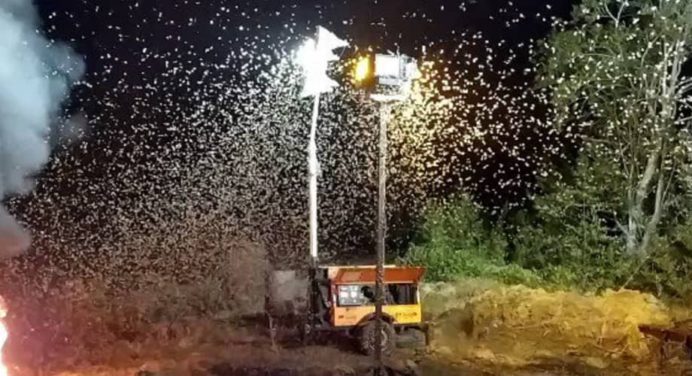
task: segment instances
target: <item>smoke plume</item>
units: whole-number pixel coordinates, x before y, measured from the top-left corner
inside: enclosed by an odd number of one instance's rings
[[[38,12],[31,0],[0,0],[0,201],[10,196],[25,194],[33,189],[33,178],[48,160],[50,153],[48,138],[51,133],[51,125],[57,123],[63,101],[68,95],[71,86],[81,78],[84,68],[82,60],[66,45],[50,41],[40,33]],[[0,206],[0,258],[11,257],[25,250],[30,245],[30,236],[8,212],[4,206]]]

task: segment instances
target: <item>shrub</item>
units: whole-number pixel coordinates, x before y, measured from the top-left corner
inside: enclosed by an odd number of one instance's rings
[[[627,258],[618,239],[609,235],[596,214],[588,210],[565,220],[565,212],[557,211],[553,201],[540,201],[548,205],[531,223],[515,224],[515,233],[510,239],[499,226],[484,222],[481,210],[466,196],[445,203],[436,203],[426,211],[421,240],[410,249],[404,260],[408,263],[424,265],[428,268],[427,279],[434,281],[447,281],[462,278],[487,278],[510,284],[523,284],[536,287],[588,290],[600,290],[619,287],[626,283],[631,274],[634,261]],[[506,261],[506,255],[510,241],[513,248],[513,262]]]
[[[692,273],[692,220],[675,227],[667,236],[658,238],[654,244],[653,249],[647,257],[637,262],[637,267],[633,270],[632,275],[627,282],[627,287],[649,291],[660,296],[666,296],[683,300],[687,303],[692,303],[692,285],[689,280]]]
[[[427,269],[426,278],[431,281],[445,281],[468,277],[480,277],[489,278],[509,283],[520,283],[535,285],[539,283],[539,279],[535,274],[516,265],[507,265],[504,261],[504,253],[507,246],[507,242],[502,232],[484,222],[479,209],[466,195],[446,203],[432,204],[425,214],[425,220],[421,233],[420,241],[412,247],[402,261],[407,264],[424,265]]]
[[[485,222],[480,209],[464,196],[445,203],[434,203],[425,213],[425,219],[419,239],[409,250],[401,262],[426,266],[428,281],[452,281],[464,278],[484,278],[510,284],[522,284],[535,287],[599,292],[608,289],[633,288],[652,293],[660,297],[671,297],[692,302],[692,286],[688,280],[692,270],[692,222],[680,225],[668,233],[659,236],[646,257],[640,258],[628,254],[620,237],[610,234],[611,228],[602,214],[588,205],[573,205],[549,195],[537,200],[538,214],[531,217],[531,221],[513,223],[513,234],[510,238],[497,226]],[[512,262],[506,261],[505,257],[511,243],[512,249]]]
[[[521,267],[536,271],[548,285],[560,288],[576,288],[582,290],[600,290],[619,287],[627,280],[633,261],[627,258],[620,243],[608,235],[603,227],[596,221],[581,221],[575,223],[559,222],[534,226],[526,226],[520,229],[515,239],[517,262]]]

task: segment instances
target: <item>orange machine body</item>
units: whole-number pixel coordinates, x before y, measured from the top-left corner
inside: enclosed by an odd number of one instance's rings
[[[340,288],[370,286],[374,289],[376,278],[376,270],[374,266],[332,266],[326,267],[331,291],[331,310],[330,315],[333,327],[338,328],[344,328],[357,326],[373,318],[375,311],[374,303],[358,305],[345,305],[340,302]],[[405,286],[414,288],[412,298],[405,304],[396,304],[388,303],[383,306],[384,317],[393,324],[399,326],[414,326],[422,323],[422,311],[418,286],[426,269],[419,267],[408,267],[386,266],[384,276],[385,286]]]

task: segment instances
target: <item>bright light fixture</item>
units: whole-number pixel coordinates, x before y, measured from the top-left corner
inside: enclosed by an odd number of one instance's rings
[[[370,57],[364,56],[359,59],[356,64],[354,74],[354,79],[358,82],[362,82],[370,78]]]
[[[377,101],[398,100],[403,100],[410,92],[412,82],[420,76],[416,60],[405,55],[395,54],[376,54],[374,57],[370,56],[360,57],[356,62],[353,72],[354,81],[358,87],[371,92],[372,98]]]
[[[317,40],[311,39],[306,40],[298,50],[295,57],[298,64],[303,68],[305,79],[302,96],[314,96],[331,90],[338,84],[328,77],[327,73],[329,62],[338,60],[338,56],[333,53],[334,49],[348,46],[348,43],[340,39],[323,27],[318,27],[318,31]]]
[[[375,74],[378,77],[389,77],[398,78],[401,74],[401,61],[400,56],[394,55],[389,55],[377,54],[375,60],[375,65],[376,69]]]

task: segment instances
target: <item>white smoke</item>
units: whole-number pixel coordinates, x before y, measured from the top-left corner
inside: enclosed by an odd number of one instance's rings
[[[25,194],[31,191],[34,185],[32,177],[37,174],[48,160],[50,153],[48,138],[51,132],[51,126],[60,115],[62,102],[67,96],[72,85],[79,80],[84,72],[84,63],[68,46],[50,41],[43,36],[39,29],[39,17],[32,0],[0,0],[0,201],[9,196]],[[13,256],[25,250],[30,245],[30,237],[4,207],[0,206],[0,259]]]

